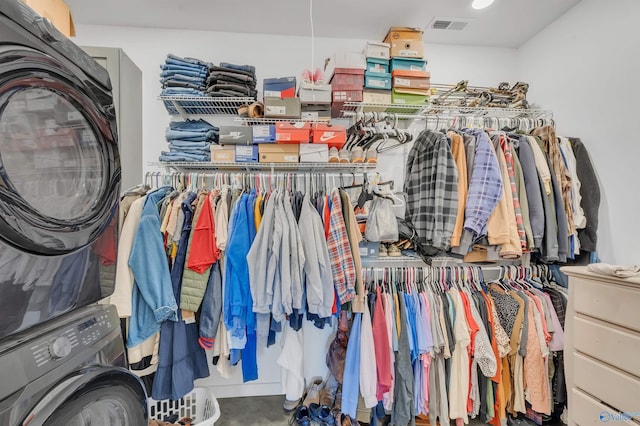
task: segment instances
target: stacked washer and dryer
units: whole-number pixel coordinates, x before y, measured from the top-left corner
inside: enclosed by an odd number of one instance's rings
[[[0,425],[14,426],[61,425],[146,425],[146,393],[139,379],[128,371],[118,315],[113,307],[96,303],[113,292],[117,241],[117,211],[121,175],[115,115],[109,77],[105,69],[19,0],[3,0],[0,4]]]

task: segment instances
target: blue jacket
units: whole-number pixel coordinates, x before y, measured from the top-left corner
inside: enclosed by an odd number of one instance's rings
[[[129,265],[134,277],[134,285],[132,297],[133,314],[130,321],[127,346],[132,347],[138,345],[158,331],[162,322],[166,320],[177,321],[177,304],[172,288],[172,283],[164,247],[163,237],[160,231],[161,222],[158,209],[158,205],[167,194],[171,191],[171,187],[162,187],[147,195],[129,259]]]

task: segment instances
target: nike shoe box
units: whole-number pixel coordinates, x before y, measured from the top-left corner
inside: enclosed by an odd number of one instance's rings
[[[312,127],[312,142],[315,144],[327,144],[329,148],[334,147],[340,149],[346,142],[346,130],[345,126],[325,124],[314,124]]]
[[[250,126],[220,126],[219,131],[219,145],[253,145],[252,127]]]
[[[304,122],[278,122],[276,125],[276,144],[294,144],[309,143],[311,134],[311,124]]]
[[[284,98],[291,98],[295,97],[296,87],[296,77],[283,77],[281,78],[268,78],[263,80],[263,92],[265,100],[269,97]]]
[[[254,144],[267,143],[276,143],[276,130],[275,125],[253,125],[252,128],[253,140]]]

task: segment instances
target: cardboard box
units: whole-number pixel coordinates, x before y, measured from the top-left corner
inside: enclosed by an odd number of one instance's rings
[[[390,61],[386,59],[367,58],[367,64],[366,73],[372,73],[385,74],[390,72],[389,69]]]
[[[367,59],[371,58],[384,59],[388,60],[390,57],[390,45],[389,43],[369,41],[366,45],[364,49],[364,55]]]
[[[366,63],[365,58],[362,53],[352,52],[337,52],[331,57],[325,59],[324,73],[325,81],[331,81],[334,73],[337,68],[366,69]]]
[[[266,97],[264,102],[265,106],[265,118],[300,118],[301,112],[301,103],[299,98],[288,98]]]
[[[346,143],[346,129],[344,126],[327,124],[314,124],[312,128],[312,142],[315,144],[327,144],[330,148],[335,147],[339,149]]]
[[[217,145],[210,145],[211,161],[214,162],[235,162],[235,147],[224,147]]]
[[[296,77],[283,77],[281,78],[268,78],[263,80],[263,95],[265,99],[269,97],[284,98],[291,98],[295,97],[296,89]]]
[[[299,145],[295,144],[262,144],[258,145],[259,155],[259,162],[264,163],[299,163]]]
[[[359,251],[361,257],[379,257],[379,243],[377,242],[361,241],[359,244]]]
[[[302,107],[301,118],[304,120],[330,120],[331,116],[331,104],[326,104],[324,105],[303,105]]]
[[[297,122],[293,123],[289,122],[278,122],[276,125],[276,144],[292,144],[309,143],[311,135],[311,124],[304,122]]]
[[[328,162],[329,158],[329,146],[326,144],[318,144],[315,143],[311,144],[300,144],[299,149],[300,162]]]
[[[254,144],[265,143],[276,143],[276,132],[275,125],[252,125],[253,142]]]
[[[254,163],[258,162],[259,156],[258,145],[252,145],[248,146],[236,145],[235,148],[235,161],[239,163]]]
[[[74,22],[67,4],[62,0],[23,0],[23,2],[41,16],[49,20],[53,25],[58,30],[67,37],[76,36]]]
[[[392,91],[392,103],[397,104],[409,104],[411,105],[426,104],[428,97],[427,95],[419,94],[404,93],[401,91],[394,89]]]
[[[219,131],[219,145],[249,145],[253,144],[252,130],[252,126],[220,126]]]
[[[365,69],[347,68],[336,68],[335,72],[331,80],[331,86],[333,91],[340,90],[362,90],[365,80]]]
[[[417,28],[401,27],[391,27],[384,40],[384,42],[391,44],[390,55],[393,59],[395,57],[424,58],[424,45],[422,37],[423,31]]]
[[[392,72],[393,80],[393,87],[397,88],[416,89],[425,91],[430,89],[430,73],[425,71],[415,71],[395,70]]]
[[[426,64],[426,60],[413,58],[393,58],[390,62],[390,66],[391,72],[398,70],[417,71],[424,71]]]
[[[365,88],[372,89],[391,90],[392,84],[392,77],[390,73],[383,74],[381,73],[365,73]]]
[[[331,104],[331,93],[332,87],[328,84],[317,84],[309,82],[302,82],[298,94],[302,105],[309,104]]]
[[[379,90],[367,89],[363,91],[363,103],[372,104],[390,104],[392,101],[391,96],[391,92],[387,90]]]

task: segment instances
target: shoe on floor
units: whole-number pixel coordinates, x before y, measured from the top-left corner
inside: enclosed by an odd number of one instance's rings
[[[309,411],[308,407],[302,405],[297,408],[294,412],[289,421],[290,426],[296,425],[297,426],[311,426],[311,420]]]
[[[331,426],[335,425],[335,419],[331,412],[331,408],[326,405],[321,405],[312,403],[309,407],[310,416],[312,420],[318,423],[322,426]]]
[[[307,389],[306,395],[304,399],[302,405],[308,407],[311,403],[319,404],[320,396],[320,391],[323,384],[323,379],[319,376],[314,376],[311,380],[309,385]]]
[[[293,411],[300,405],[301,399],[295,400],[297,401],[292,401],[285,398],[284,402],[283,403],[283,408],[286,413],[289,413]]]

